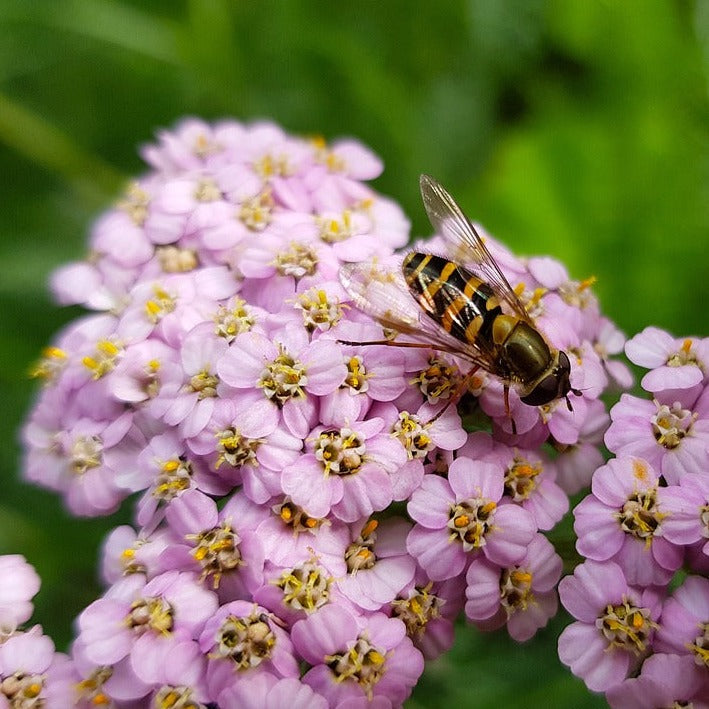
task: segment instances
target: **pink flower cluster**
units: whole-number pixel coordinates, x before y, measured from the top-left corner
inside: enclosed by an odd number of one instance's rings
[[[29,620],[33,612],[32,598],[39,590],[41,579],[21,555],[0,555],[0,703],[3,707],[28,706],[36,697],[41,696],[47,706],[67,707],[73,706],[74,690],[74,679],[71,662],[65,654],[55,652],[55,646],[51,638],[43,634],[41,626],[36,625],[23,630],[20,626]]]
[[[611,424],[605,434],[605,445],[616,455],[593,474],[591,493],[574,510],[578,550],[587,560],[559,585],[562,603],[577,620],[559,638],[559,657],[595,691],[604,691],[612,707],[668,706],[673,704],[709,707],[709,527],[709,339],[688,338],[677,340],[661,330],[650,326],[626,343],[626,354],[635,363],[649,369],[640,382],[649,395],[647,399],[625,394],[611,411]],[[668,586],[682,566],[685,573],[680,586],[670,592]]]
[[[629,385],[629,370],[608,357],[622,350],[624,338],[600,313],[588,281],[573,282],[560,264],[548,258],[519,260],[487,236],[486,242],[549,342],[567,352],[572,362],[573,411],[563,401],[530,408],[510,391],[513,434],[499,379],[480,371],[459,407],[448,405],[469,365],[448,353],[343,343],[383,339],[382,328],[353,306],[337,277],[342,263],[386,258],[408,241],[408,223],[398,206],[362,183],[380,173],[380,160],[354,141],[325,142],[291,137],[273,124],[206,123],[189,119],[142,151],[151,168],[93,228],[88,260],[60,269],[52,281],[58,299],[98,311],[74,323],[58,336],[34,371],[46,384],[24,430],[26,478],[60,493],[72,513],[87,516],[111,514],[128,496],[137,495],[134,526],[116,528],[105,544],[102,563],[106,592],[80,614],[70,660],[81,707],[111,700],[116,707],[219,705],[324,707],[401,706],[429,660],[451,646],[454,619],[464,606],[467,617],[485,631],[505,626],[514,639],[527,640],[556,613],[561,561],[544,534],[568,511],[568,495],[585,486],[602,459],[598,449],[609,417],[599,397],[609,384]]]

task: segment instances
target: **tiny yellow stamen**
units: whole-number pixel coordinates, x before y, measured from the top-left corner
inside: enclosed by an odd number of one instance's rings
[[[365,538],[369,537],[378,527],[378,520],[370,519],[365,525],[362,530],[361,537]]]
[[[379,652],[375,650],[371,650],[367,653],[367,657],[374,665],[382,665],[385,661],[385,657]]]
[[[531,573],[520,570],[514,570],[511,575],[514,582],[519,585],[530,585],[533,577]]]
[[[52,346],[48,346],[43,349],[43,356],[48,358],[59,359],[66,359],[67,356],[65,351],[58,347]]]
[[[119,348],[112,342],[108,340],[101,340],[97,345],[97,350],[104,354],[108,356],[114,356],[118,354]]]
[[[484,515],[488,516],[495,510],[497,505],[494,501],[490,501],[484,505],[481,509],[481,511]]]
[[[578,286],[578,291],[582,291],[587,289],[596,283],[597,279],[595,275],[593,275],[581,281]]]
[[[547,291],[544,287],[539,287],[534,290],[530,299],[529,300],[529,306],[536,306],[544,295],[545,295]]]
[[[150,300],[145,303],[146,310],[149,317],[154,317],[159,314],[161,310],[161,306],[153,300]]]

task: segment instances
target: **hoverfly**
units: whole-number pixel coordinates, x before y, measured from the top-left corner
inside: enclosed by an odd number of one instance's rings
[[[384,327],[409,336],[418,342],[401,342],[386,340],[346,344],[380,344],[394,346],[430,348],[459,356],[474,365],[464,381],[465,388],[478,368],[500,377],[503,383],[505,409],[510,420],[509,387],[515,387],[523,403],[532,406],[544,405],[558,398],[565,398],[568,408],[572,410],[569,393],[582,394],[570,385],[570,362],[566,353],[551,346],[540,332],[470,221],[450,194],[433,177],[421,175],[420,186],[423,202],[434,230],[448,242],[453,254],[467,265],[435,254],[413,251],[405,254],[399,274],[372,262],[347,264],[340,270],[340,280],[357,307],[371,316]],[[512,419],[513,434],[517,430]]]

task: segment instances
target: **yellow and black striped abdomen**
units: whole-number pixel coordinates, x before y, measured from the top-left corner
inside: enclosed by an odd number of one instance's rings
[[[458,264],[438,256],[411,251],[404,259],[402,266],[403,275],[410,290],[424,311],[447,332],[462,342],[492,347],[492,323],[502,311],[491,286]]]

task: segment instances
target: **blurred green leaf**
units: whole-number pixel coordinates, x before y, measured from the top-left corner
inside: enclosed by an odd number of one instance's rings
[[[49,122],[0,93],[0,139],[23,156],[44,169],[55,171],[81,191],[86,198],[100,197],[105,200],[108,195],[114,192],[124,179],[119,172],[96,157],[83,150],[66,135]]]
[[[27,23],[37,26],[45,26],[54,31],[65,32],[71,35],[78,35],[125,50],[139,53],[168,63],[180,63],[176,37],[180,24],[168,16],[144,11],[127,3],[115,2],[111,0],[35,0],[29,3],[18,0],[4,0],[0,13],[0,23]]]

